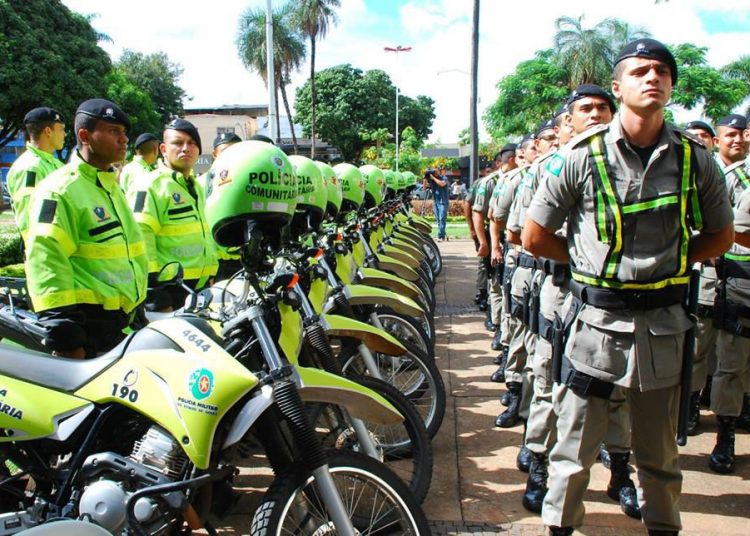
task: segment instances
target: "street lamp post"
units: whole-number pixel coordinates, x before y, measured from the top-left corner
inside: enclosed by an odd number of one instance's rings
[[[396,164],[396,171],[399,171],[399,88],[397,83],[395,84],[396,90],[396,101],[395,105],[396,109],[395,136],[396,152],[395,156]],[[398,53],[411,51],[413,47],[404,47],[400,45],[394,47],[384,47],[385,52],[395,52],[398,58]]]

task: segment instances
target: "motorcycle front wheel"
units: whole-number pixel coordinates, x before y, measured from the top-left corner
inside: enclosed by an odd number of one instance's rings
[[[396,475],[382,464],[362,454],[346,451],[329,451],[328,462],[329,470],[349,517],[358,533],[376,536],[428,536],[430,531],[425,515],[407,487]],[[338,531],[318,492],[313,474],[298,465],[289,471],[278,475],[268,490],[253,518],[250,532],[251,536],[279,536],[291,534],[302,536],[337,535]]]

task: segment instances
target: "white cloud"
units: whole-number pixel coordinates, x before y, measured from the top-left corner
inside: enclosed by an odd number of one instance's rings
[[[377,68],[385,70],[407,95],[425,94],[435,99],[437,113],[432,138],[450,142],[469,124],[469,76],[461,73],[470,71],[471,2],[450,0],[405,0],[398,10],[388,11],[377,2],[361,0],[342,0],[338,13],[340,21],[318,45],[316,67],[320,69],[347,62],[364,70]],[[140,0],[125,2],[102,2],[94,0],[62,0],[70,8],[83,13],[101,13],[93,23],[97,29],[110,35],[115,43],[103,46],[116,58],[124,47],[147,53],[162,50],[185,68],[182,84],[192,99],[188,106],[207,106],[238,103],[251,104],[268,102],[267,93],[259,77],[245,70],[237,56],[234,43],[239,14],[249,6],[265,6],[264,0],[226,0],[210,3]],[[481,5],[479,84],[480,94],[480,116],[496,97],[495,84],[521,61],[531,58],[535,51],[552,46],[555,19],[563,15],[574,17],[585,13],[584,25],[591,26],[606,17],[615,17],[650,31],[654,37],[667,43],[690,42],[709,47],[708,60],[718,67],[750,51],[750,28],[744,32],[707,34],[699,15],[703,11],[719,12],[733,20],[746,20],[750,11],[750,0],[673,0],[656,4],[654,0],[629,0],[625,2],[603,2],[599,0],[537,1],[532,3],[485,0]],[[289,97],[309,77],[309,62],[293,78]],[[397,57],[382,50],[387,45],[413,46],[413,50]]]

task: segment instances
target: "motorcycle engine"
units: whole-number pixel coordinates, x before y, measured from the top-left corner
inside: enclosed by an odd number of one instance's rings
[[[81,471],[88,474],[88,483],[80,496],[79,513],[82,518],[89,518],[114,534],[118,534],[127,526],[127,503],[133,493],[148,486],[167,483],[181,478],[188,463],[188,459],[177,442],[163,428],[153,425],[135,445],[130,455],[126,458],[112,452],[105,452],[89,456]],[[158,526],[156,531],[148,530],[152,534],[162,532],[158,527],[164,525],[162,506],[167,506],[180,511],[186,506],[184,493],[173,492],[162,495],[145,496],[138,499],[135,505],[135,516],[140,523],[151,528]]]

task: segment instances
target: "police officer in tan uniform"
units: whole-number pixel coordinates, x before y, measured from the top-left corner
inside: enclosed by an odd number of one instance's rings
[[[552,403],[552,345],[555,331],[561,328],[563,303],[568,293],[569,265],[539,257],[536,264],[544,275],[540,290],[539,303],[538,337],[532,358],[533,383],[533,393],[527,426],[525,442],[526,446],[533,454],[527,485],[522,502],[527,509],[536,512],[541,512],[543,498],[547,488],[547,453],[556,440],[556,417]],[[602,447],[602,461],[610,468],[611,475],[606,494],[612,499],[619,502],[623,512],[632,517],[640,518],[635,486],[629,475],[630,437],[629,420],[624,398],[611,399],[606,442],[606,450]],[[570,127],[572,134],[581,134],[586,130],[600,124],[608,124],[616,110],[612,97],[600,87],[592,84],[583,84],[575,89],[567,101],[565,121],[557,130],[560,144],[564,145],[571,141],[566,126]],[[543,180],[565,160],[554,155],[550,160]],[[564,226],[556,234],[565,237]]]
[[[747,378],[750,373],[750,257],[750,241],[739,234],[734,245],[721,261],[717,273],[719,277],[718,290],[714,314],[715,324],[719,331],[716,342],[717,369],[713,377],[711,392],[711,410],[716,414],[718,423],[717,443],[709,458],[709,468],[718,473],[733,473],[735,464],[734,435],[736,421],[742,410]],[[744,216],[748,203],[746,194],[750,181],[744,170],[744,161],[747,154],[747,148],[742,136],[747,126],[745,116],[733,114],[724,118],[717,123],[719,154],[736,217]],[[744,197],[746,205],[741,208],[740,203]]]
[[[502,264],[503,268],[503,278],[501,283],[502,303],[498,343],[501,353],[495,361],[499,368],[491,376],[489,380],[504,384],[511,333],[517,330],[520,320],[511,316],[510,282],[516,265],[517,252],[504,241],[503,235],[518,184],[528,172],[528,166],[524,157],[524,153],[534,147],[532,135],[524,137],[516,149],[515,168],[506,171],[502,179],[498,181],[492,195],[490,223],[491,251],[491,261],[493,265]]]
[[[679,505],[682,478],[675,439],[684,335],[692,325],[683,307],[691,264],[724,253],[733,241],[732,212],[720,172],[704,147],[664,121],[663,112],[677,78],[676,60],[664,45],[652,39],[640,39],[625,46],[615,62],[612,89],[621,109],[610,125],[592,128],[559,154],[563,161],[539,188],[528,211],[522,238],[524,247],[534,255],[571,263],[570,306],[564,318],[568,333],[560,363],[559,383],[553,386],[553,404],[558,417],[557,440],[550,454],[549,487],[541,514],[552,535],[570,535],[584,519],[583,495],[588,485],[590,468],[606,434],[610,398],[620,392],[630,406],[632,440],[639,480],[638,498],[643,520],[651,535],[676,535],[681,527]],[[568,219],[568,239],[557,238],[554,233]]]
[[[712,260],[708,260],[701,265],[696,331],[696,350],[693,363],[692,382],[692,390],[687,431],[688,435],[697,435],[700,422],[700,409],[701,405],[708,407],[710,403],[710,389],[714,372],[716,368],[716,343],[718,331],[713,324],[713,308],[716,295],[716,270]],[[716,134],[712,126],[703,121],[695,120],[686,124],[685,130],[697,138],[706,148],[709,152],[713,152]]]

